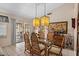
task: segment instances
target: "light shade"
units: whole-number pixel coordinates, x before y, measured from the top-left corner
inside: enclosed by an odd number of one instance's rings
[[[33,21],[33,26],[38,27],[40,26],[40,18],[36,17],[35,17]]]
[[[41,25],[44,26],[48,26],[49,24],[49,17],[48,16],[45,16],[41,17]]]

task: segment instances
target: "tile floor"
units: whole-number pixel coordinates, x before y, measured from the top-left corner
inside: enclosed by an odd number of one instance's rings
[[[22,43],[17,43],[17,44],[5,47],[2,48],[3,52],[5,56],[30,56],[30,54],[26,52],[25,54],[24,51],[25,48],[24,47],[24,42],[20,42]],[[63,52],[63,56],[74,56],[74,51],[66,49],[63,49],[62,54]]]
[[[13,45],[5,47],[2,48],[3,52],[5,56],[29,56],[29,54],[28,53],[24,53],[24,42],[20,43],[15,44],[17,45]]]

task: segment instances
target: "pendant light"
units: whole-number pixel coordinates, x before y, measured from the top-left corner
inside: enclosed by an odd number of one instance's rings
[[[35,13],[36,11],[35,15],[36,14],[34,19],[33,20],[33,26],[35,27],[39,27],[40,25],[40,18],[37,17],[37,4],[35,4],[35,10],[36,8]]]
[[[41,25],[44,26],[48,26],[49,24],[49,18],[50,17],[46,16],[46,2],[44,5],[44,16],[41,17]]]

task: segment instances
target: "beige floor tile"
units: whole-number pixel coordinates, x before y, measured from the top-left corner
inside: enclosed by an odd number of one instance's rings
[[[24,48],[25,50],[24,46],[24,42],[20,43],[15,44],[17,45],[13,45],[5,47],[2,48],[3,51],[6,56],[29,56],[29,54],[28,53],[24,53]]]

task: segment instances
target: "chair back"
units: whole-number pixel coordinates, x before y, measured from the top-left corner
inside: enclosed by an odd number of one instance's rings
[[[49,51],[48,54],[49,56],[51,52],[52,54],[60,56],[62,55],[62,49],[64,45],[63,46],[64,40],[64,36],[58,35],[54,35],[53,44],[48,50]]]
[[[33,32],[31,35],[31,40],[32,48],[36,50],[36,49],[39,50],[40,50],[39,45],[38,39],[39,39],[37,36],[37,34]]]
[[[25,33],[24,36],[25,48],[26,49],[30,51],[31,47],[30,41],[29,38],[29,33]]]
[[[44,32],[39,32],[39,37],[40,39],[44,39],[45,35]]]
[[[60,47],[63,47],[64,46],[63,42],[64,44],[64,36],[62,35],[63,36],[59,35],[54,35],[54,40],[53,38],[54,45],[56,45]]]
[[[53,39],[54,33],[50,32],[48,32],[47,37],[48,41],[52,41]]]

